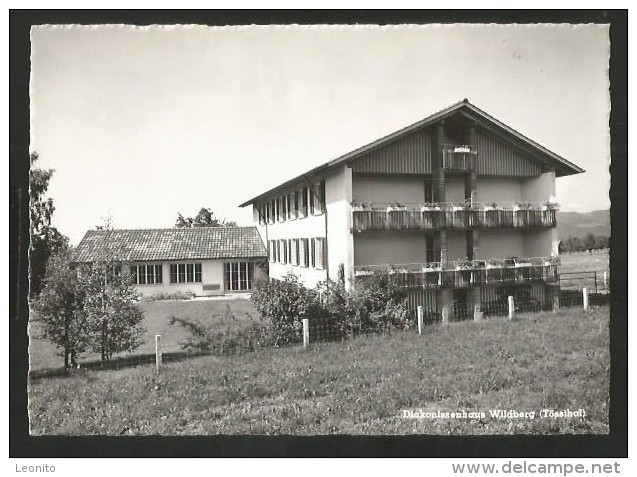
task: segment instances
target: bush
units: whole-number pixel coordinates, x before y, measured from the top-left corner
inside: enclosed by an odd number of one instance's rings
[[[302,341],[302,320],[306,318],[313,319],[326,316],[326,312],[316,292],[305,287],[300,283],[297,276],[290,273],[281,280],[272,280],[257,283],[255,289],[252,294],[251,299],[261,317],[270,321],[273,341],[274,345],[279,346]]]
[[[187,300],[191,299],[195,297],[195,293],[191,291],[177,291],[173,292],[160,292],[143,298],[142,301],[146,302],[150,302],[164,300]]]
[[[414,325],[414,320],[404,303],[405,291],[386,276],[379,274],[367,277],[364,281],[360,281],[355,289],[347,291],[342,284],[331,282],[323,282],[319,286],[323,300],[323,304],[330,319],[328,326],[336,326],[340,336],[352,336],[362,332],[381,332],[396,329],[408,329]]]
[[[236,353],[244,351],[251,351],[260,348],[274,345],[272,332],[265,323],[253,321],[247,326],[240,328],[217,330],[206,326],[198,321],[171,316],[169,324],[181,326],[188,331],[191,335],[180,342],[180,347],[185,350],[193,350],[223,355]]]

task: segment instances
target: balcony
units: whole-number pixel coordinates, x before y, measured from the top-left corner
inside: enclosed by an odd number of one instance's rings
[[[380,204],[374,203],[352,204],[353,215],[352,232],[388,230],[431,230],[486,228],[487,229],[516,228],[528,229],[533,228],[547,228],[556,226],[556,214],[557,204],[551,203],[537,204],[527,203],[468,203],[415,204]]]
[[[451,262],[448,267],[443,268],[440,263],[423,263],[388,265],[377,265],[359,266],[354,268],[356,279],[363,280],[367,277],[379,274],[389,274],[395,282],[406,288],[464,288],[502,284],[520,284],[532,282],[558,282],[558,259],[551,257],[538,257],[536,258],[519,258],[478,260],[470,262],[465,260],[461,261]]]
[[[443,168],[445,171],[460,172],[467,172],[474,171],[476,167],[476,159],[477,151],[475,147],[471,145],[443,145],[442,151],[443,155]]]

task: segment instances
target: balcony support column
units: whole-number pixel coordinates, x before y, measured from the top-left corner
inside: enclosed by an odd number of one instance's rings
[[[446,189],[444,168],[443,161],[444,126],[444,119],[438,123],[432,147],[432,151],[433,155],[432,160],[433,184],[433,198],[434,202],[446,202]]]
[[[477,176],[476,165],[477,159],[473,158],[473,166],[468,174],[465,178],[465,197],[471,201],[472,203],[477,202]],[[474,228],[473,228],[467,232],[467,239],[468,257],[474,260],[478,259],[478,231]],[[469,127],[469,145],[475,148],[477,143],[476,124],[474,121]]]
[[[447,232],[444,230],[442,230],[437,232],[434,236],[434,246],[435,250],[440,250],[440,257],[439,257],[442,268],[446,268],[448,263],[447,260]]]
[[[481,310],[481,287],[476,287],[472,289],[473,295],[473,315],[474,321],[481,321],[483,318],[483,314]]]
[[[453,294],[453,290],[449,288],[445,288],[440,290],[439,299],[439,303],[440,309],[442,316],[442,324],[448,324],[450,316],[452,310]]]

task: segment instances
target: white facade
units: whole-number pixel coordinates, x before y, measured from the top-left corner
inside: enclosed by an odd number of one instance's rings
[[[196,296],[209,296],[222,295],[229,292],[233,293],[251,290],[231,290],[227,287],[224,269],[226,263],[243,262],[252,262],[254,273],[250,280],[251,284],[260,279],[265,279],[266,275],[254,261],[245,259],[229,260],[218,260],[155,261],[151,262],[126,263],[125,271],[130,273],[130,266],[136,266],[161,265],[162,269],[161,283],[145,284],[135,284],[135,288],[142,297],[147,297],[159,294],[186,293]],[[171,283],[171,265],[184,264],[190,265],[201,264],[201,282],[194,281],[182,283]]]

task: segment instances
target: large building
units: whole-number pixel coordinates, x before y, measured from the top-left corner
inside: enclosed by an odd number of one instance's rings
[[[325,279],[343,280],[349,288],[373,273],[390,273],[409,290],[411,305],[422,305],[432,312],[458,316],[484,312],[504,295],[523,291],[542,307],[552,306],[558,275],[558,240],[556,227],[555,178],[580,173],[582,169],[524,136],[468,102],[463,100],[414,124],[315,168],[241,204],[253,207],[254,221],[268,249],[270,278],[279,278],[292,271],[310,288]]]
[[[201,296],[250,291],[258,278],[267,276],[265,270],[267,255],[266,249],[255,227],[198,227],[188,228],[121,230],[89,230],[74,251],[74,263],[117,263],[125,273],[131,273],[134,284],[141,296],[148,296],[181,292]]]

